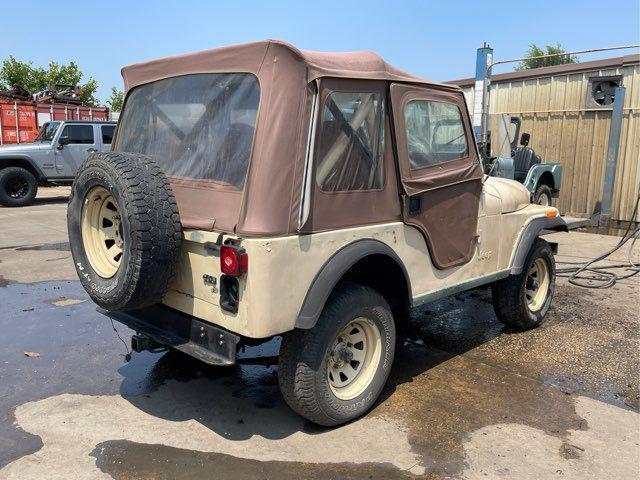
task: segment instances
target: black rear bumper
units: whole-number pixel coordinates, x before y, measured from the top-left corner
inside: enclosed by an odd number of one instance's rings
[[[231,365],[235,363],[237,347],[240,336],[186,314],[161,305],[155,305],[147,308],[126,312],[108,311],[98,307],[97,311],[123,324],[131,329],[152,339],[163,346],[174,348],[211,365]]]

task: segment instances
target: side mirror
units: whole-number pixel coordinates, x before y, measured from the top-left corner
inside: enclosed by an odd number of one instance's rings
[[[520,141],[520,144],[524,147],[528,146],[530,139],[530,134],[525,132],[526,133],[522,133]]]
[[[64,147],[64,146],[69,144],[70,142],[70,141],[69,137],[65,136],[61,137],[60,137],[58,141],[58,150],[62,150]]]

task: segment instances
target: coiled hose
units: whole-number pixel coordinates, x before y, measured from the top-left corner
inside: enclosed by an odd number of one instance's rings
[[[557,276],[562,277],[566,277],[571,284],[581,287],[588,288],[610,288],[618,281],[632,277],[640,273],[640,262],[633,260],[633,249],[636,242],[640,236],[640,226],[632,227],[633,221],[631,221],[620,241],[615,247],[591,260],[584,262],[558,261],[557,264],[571,265],[569,266],[556,269]],[[603,265],[597,266],[596,263],[604,260],[630,242],[626,262],[622,263]],[[639,192],[631,218],[635,220],[640,200],[640,194]]]

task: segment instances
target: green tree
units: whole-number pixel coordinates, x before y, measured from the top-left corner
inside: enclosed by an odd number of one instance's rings
[[[116,87],[112,87],[111,90],[112,93],[110,98],[106,102],[112,112],[120,112],[122,108],[124,97],[124,93]]]
[[[541,48],[534,44],[531,44],[528,49],[526,55],[527,59],[518,64],[515,68],[516,71],[520,71],[537,68],[564,64],[575,63],[579,61],[578,57],[574,55],[561,55],[553,57],[543,58],[530,58],[544,55],[565,53],[566,52],[559,42],[555,46],[551,45],[547,45],[545,49]]]
[[[25,62],[17,60],[12,55],[4,60],[0,69],[0,88],[7,89],[17,86],[21,86],[33,94],[46,88],[49,84],[60,83],[80,86],[82,90],[81,101],[83,105],[94,105],[98,103],[94,95],[98,87],[97,82],[90,76],[82,84],[83,73],[74,61],[64,65],[54,61],[50,62],[47,67],[34,67],[32,62]]]

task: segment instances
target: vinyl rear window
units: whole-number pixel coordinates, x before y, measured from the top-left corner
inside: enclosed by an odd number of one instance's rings
[[[205,180],[207,184],[234,190],[242,190],[250,160],[260,95],[259,83],[255,75],[244,73],[224,73],[220,74],[194,74],[169,78],[136,87],[128,94],[122,114],[113,150],[145,154],[153,158],[168,176],[182,179]]]

